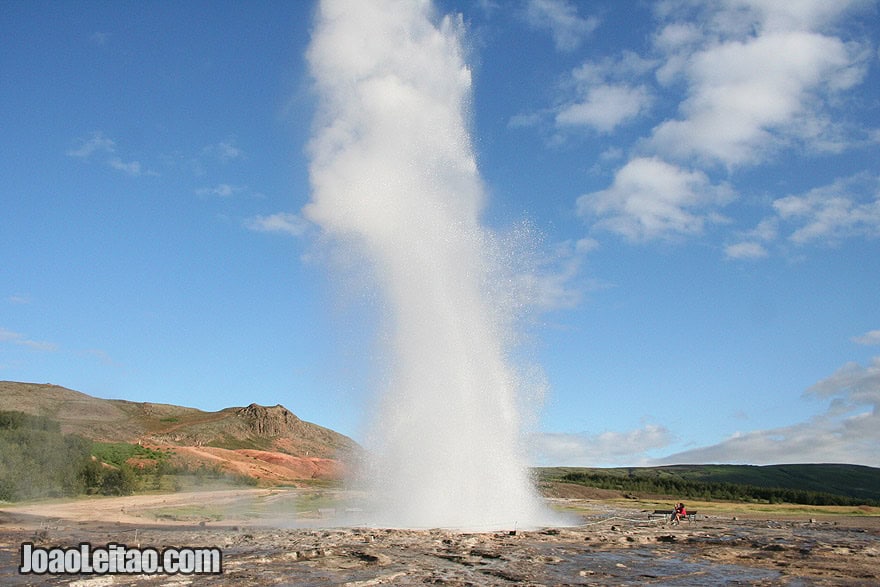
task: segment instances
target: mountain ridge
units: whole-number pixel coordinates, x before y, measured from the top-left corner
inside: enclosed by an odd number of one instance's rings
[[[306,479],[339,479],[346,467],[346,463],[360,451],[359,445],[347,436],[313,423],[302,420],[282,405],[264,406],[255,403],[209,412],[190,407],[148,402],[97,398],[79,391],[52,384],[0,381],[0,409],[47,417],[58,422],[63,433],[78,435],[96,442],[136,444],[161,450],[170,449],[192,465],[201,464],[256,478],[267,483],[286,483]]]

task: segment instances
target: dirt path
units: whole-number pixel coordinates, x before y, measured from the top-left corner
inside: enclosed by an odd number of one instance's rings
[[[236,506],[247,501],[254,501],[282,493],[277,490],[265,489],[235,489],[153,495],[140,495],[117,497],[103,497],[0,507],[0,528],[16,521],[25,529],[56,520],[80,524],[88,522],[103,523],[109,522],[131,524],[156,523],[156,511],[191,508],[195,512],[209,504],[212,508],[237,512]],[[192,523],[192,520],[182,520],[164,519],[162,523],[175,524]],[[231,518],[227,521],[242,523]]]

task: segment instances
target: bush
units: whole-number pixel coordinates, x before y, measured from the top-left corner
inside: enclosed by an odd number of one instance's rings
[[[91,441],[77,436],[61,434],[59,425],[45,417],[27,415],[20,412],[0,411],[0,499],[11,501],[25,499],[76,495],[85,489],[85,480],[81,472],[90,460]]]

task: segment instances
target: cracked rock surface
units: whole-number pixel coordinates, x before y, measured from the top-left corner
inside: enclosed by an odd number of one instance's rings
[[[438,529],[408,530],[361,527],[339,528],[281,528],[259,523],[231,524],[222,522],[166,524],[49,518],[0,510],[0,584],[73,585],[80,587],[115,585],[349,585],[628,585],[635,584],[678,585],[734,584],[741,585],[880,585],[880,520],[874,516],[834,520],[770,520],[711,517],[674,526],[648,518],[645,512],[592,504],[594,513],[583,517],[581,526],[475,533]],[[223,573],[219,575],[18,576],[21,543],[29,540],[40,546],[73,546],[85,541],[94,545],[119,544],[156,547],[217,546],[223,551]]]

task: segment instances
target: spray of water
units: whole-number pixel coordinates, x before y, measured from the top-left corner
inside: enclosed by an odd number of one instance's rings
[[[463,25],[460,16],[436,18],[428,1],[405,0],[325,0],[319,6],[308,57],[320,104],[310,148],[312,199],[303,212],[334,238],[355,243],[371,264],[388,309],[390,357],[386,387],[369,447],[371,456],[369,483],[374,505],[370,520],[381,526],[487,528],[548,524],[552,518],[534,493],[521,450],[516,375],[508,363],[505,306],[492,300],[493,284],[492,235],[479,224],[485,197],[468,131],[468,103],[471,93],[471,76],[462,52]]]

